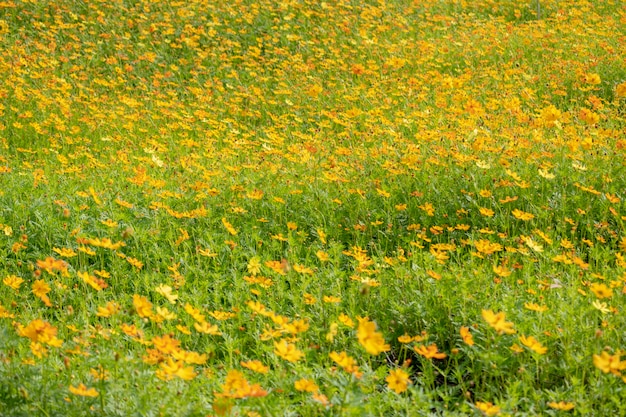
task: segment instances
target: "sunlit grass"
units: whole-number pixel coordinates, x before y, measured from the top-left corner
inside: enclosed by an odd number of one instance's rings
[[[152,2],[0,2],[0,322],[0,415],[246,415],[622,415],[626,380],[624,295],[626,291],[625,164],[626,65],[623,56],[626,10],[618,1],[480,1],[306,2]]]

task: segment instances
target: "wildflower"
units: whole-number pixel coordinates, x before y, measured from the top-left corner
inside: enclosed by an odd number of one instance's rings
[[[228,232],[232,235],[237,235],[238,232],[237,231],[232,225],[232,224],[228,222],[226,218],[222,218],[222,223]]]
[[[295,381],[294,386],[297,391],[304,392],[315,392],[319,391],[319,387],[316,385],[314,381],[307,379],[301,379],[297,381]]]
[[[328,407],[332,405],[327,398],[328,397],[318,392],[316,394],[315,392],[312,396],[313,399],[318,402],[322,405],[326,407]]]
[[[490,241],[485,239],[482,239],[474,242],[474,246],[478,252],[488,255],[492,254],[496,252],[502,251],[503,248],[502,245]]]
[[[480,402],[480,401],[475,403],[476,408],[482,412],[485,415],[489,417],[498,415],[500,412],[500,407],[491,403],[492,402]]]
[[[595,295],[598,299],[609,298],[613,297],[613,292],[611,288],[607,287],[604,283],[595,283],[591,284],[590,289]]]
[[[131,257],[127,257],[126,259],[129,264],[136,268],[140,270],[144,265],[142,262],[135,258]]]
[[[98,307],[98,312],[97,310],[96,316],[101,317],[109,317],[115,314],[119,311],[119,306],[114,302],[110,301],[103,307]]]
[[[165,335],[163,336],[156,336],[152,339],[152,343],[157,350],[164,354],[172,354],[180,349],[180,341],[171,337],[170,335]]]
[[[156,310],[157,321],[169,320],[173,320],[177,318],[176,314],[170,311],[165,307],[158,307],[157,305]]]
[[[352,328],[354,327],[354,323],[352,319],[348,316],[343,313],[341,313],[338,318],[339,322],[343,324],[348,327]]]
[[[615,90],[616,97],[626,97],[626,82],[622,82],[616,86],[616,92]]]
[[[89,285],[97,291],[99,291],[108,286],[103,280],[99,279],[92,275],[89,275],[89,273],[80,271],[77,274],[83,281]]]
[[[217,336],[221,335],[221,333],[218,329],[218,325],[210,325],[207,321],[200,323],[194,323],[194,327],[198,332],[211,335],[217,335]]]
[[[47,257],[45,260],[41,261],[42,260],[37,260],[36,264],[38,268],[42,269],[51,274],[52,274],[56,271],[62,272],[62,275],[67,276],[69,275],[68,270],[68,265],[65,261],[61,260],[57,260],[51,257]]]
[[[601,80],[600,76],[596,73],[587,73],[589,74],[584,74],[582,77],[582,81],[587,84],[594,85],[600,84]]]
[[[608,307],[607,303],[601,302],[598,300],[594,300],[596,301],[592,302],[592,306],[604,314],[607,314],[612,311]]]
[[[323,296],[323,301],[326,303],[339,303],[341,302],[341,298],[334,296]]]
[[[474,344],[473,336],[470,332],[468,327],[461,327],[460,330],[460,334],[464,342],[465,343],[470,346],[473,346]]]
[[[369,353],[373,355],[377,355],[380,353],[390,350],[390,346],[386,344],[381,333],[376,332],[376,324],[366,318],[359,318],[359,325],[357,331],[357,335],[359,342],[365,349]]]
[[[482,316],[488,324],[492,327],[500,334],[504,333],[507,334],[512,334],[516,332],[513,328],[514,324],[510,322],[505,322],[505,313],[501,312],[497,313],[497,314],[490,310],[482,310]]]
[[[575,404],[573,403],[561,401],[559,402],[548,402],[547,404],[550,408],[561,411],[567,411],[572,410],[575,406]]]
[[[75,387],[70,385],[69,390],[72,394],[80,396],[96,397],[100,394],[93,388],[88,388],[83,384],[82,383]]]
[[[14,275],[10,275],[3,279],[3,283],[11,288],[15,290],[18,290],[24,281],[23,279]]]
[[[235,370],[230,370],[226,376],[224,384],[222,386],[223,392],[223,396],[234,398],[259,397],[267,396],[267,391],[262,389],[259,384],[250,384],[244,377],[242,372]]]
[[[398,394],[405,392],[408,388],[408,386],[411,382],[409,376],[406,372],[401,369],[390,370],[388,377],[387,375],[386,381],[388,384],[388,388],[392,390]]]
[[[0,305],[0,318],[14,318],[15,316],[8,311],[4,306]]]
[[[481,207],[480,206],[479,211],[482,216],[489,217],[493,217],[495,213],[493,210],[487,208]]]
[[[261,270],[261,265],[260,258],[258,257],[254,257],[249,260],[249,261],[247,265],[247,270],[251,275],[255,276],[259,274]]]
[[[435,358],[436,359],[443,359],[448,356],[444,353],[438,352],[438,348],[437,348],[436,344],[432,344],[428,346],[420,345],[415,347],[414,350],[419,354],[429,359]]]
[[[194,371],[192,366],[185,366],[186,364],[181,360],[175,360],[171,358],[167,358],[166,362],[161,363],[161,368],[157,372],[157,376],[161,379],[168,380],[176,376],[184,380],[190,380],[194,379],[197,375]]]
[[[65,257],[72,257],[77,256],[77,253],[72,250],[73,249],[67,248],[63,248],[61,249],[57,248],[53,248],[53,251],[59,254],[60,256]]]
[[[549,127],[553,126],[558,125],[559,121],[561,117],[561,112],[555,106],[551,105],[541,110],[540,117],[544,124]]]
[[[155,291],[165,298],[172,304],[176,304],[177,298],[178,300],[178,295],[172,293],[172,289],[171,287],[167,285],[161,284],[155,288]]]
[[[57,333],[57,328],[51,325],[47,322],[40,319],[36,319],[32,321],[25,327],[18,325],[18,335],[29,338],[33,342],[45,344],[56,347],[61,346],[63,342],[56,337]]]
[[[269,369],[269,367],[264,365],[263,363],[257,360],[251,360],[253,361],[249,361],[245,362],[241,360],[240,365],[255,372],[261,373],[264,374],[268,373]]]
[[[539,354],[544,354],[547,352],[547,348],[541,345],[542,344],[533,337],[534,336],[529,336],[527,337],[522,335],[521,337],[520,335],[520,342],[524,345],[528,347],[532,350]]]
[[[295,344],[289,343],[284,339],[274,343],[274,353],[278,356],[290,362],[294,363],[299,361],[304,355],[303,351],[298,350]]]
[[[186,230],[181,228],[180,230],[179,228],[180,234],[176,241],[175,242],[176,247],[185,241],[190,239],[190,237],[187,231]]]
[[[511,213],[514,217],[520,220],[526,221],[531,220],[535,217],[533,214],[529,213],[523,211],[518,209],[514,209]]]
[[[525,308],[532,311],[540,312],[544,312],[548,310],[548,307],[544,306],[541,306],[535,303],[528,303],[528,302],[524,304],[524,308]]]
[[[303,297],[304,297],[304,303],[308,305],[312,305],[316,303],[317,301],[315,297],[308,293],[305,293]]]
[[[344,351],[339,353],[334,351],[329,354],[330,358],[340,366],[345,371],[352,374],[359,379],[361,377],[361,373],[356,363],[357,363],[355,359],[351,357]]]
[[[503,266],[496,265],[492,267],[493,272],[497,275],[501,277],[505,278],[511,275],[512,271],[504,266]]]
[[[36,280],[32,285],[33,294],[42,300],[46,306],[50,307],[52,305],[47,295],[51,290],[49,285],[45,281],[41,280]]]
[[[135,294],[133,297],[133,304],[139,316],[143,318],[149,318],[153,316],[152,308],[152,304],[146,297]]]
[[[621,371],[626,370],[626,361],[620,361],[621,352],[618,352],[612,355],[605,351],[604,351],[599,355],[593,355],[593,363],[595,367],[599,369],[604,373],[611,373],[617,376],[621,376]]]

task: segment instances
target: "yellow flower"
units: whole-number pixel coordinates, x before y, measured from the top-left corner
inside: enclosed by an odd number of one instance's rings
[[[77,256],[77,253],[75,252],[70,248],[60,248],[62,249],[57,248],[53,248],[53,251],[59,254],[60,256],[65,257],[72,257]]]
[[[319,387],[316,385],[314,381],[307,379],[301,379],[297,381],[295,381],[294,386],[297,391],[304,392],[315,392],[319,391]]]
[[[551,105],[541,110],[540,119],[543,121],[545,125],[549,127],[557,125],[561,117],[561,112],[555,106]]]
[[[26,327],[19,325],[18,328],[18,335],[29,338],[32,342],[45,344],[57,347],[61,346],[63,342],[56,337],[57,333],[57,328],[51,325],[47,322],[40,319],[35,319],[29,323]]]
[[[51,289],[50,287],[45,281],[41,280],[37,280],[33,283],[32,288],[32,290],[35,295],[36,296],[41,298],[42,297],[49,293]]]
[[[547,405],[551,408],[562,411],[567,411],[571,410],[575,407],[574,403],[573,403],[561,401],[559,402],[549,402]]]
[[[339,322],[350,328],[352,328],[354,327],[354,323],[352,319],[350,317],[343,313],[341,313],[338,318]]]
[[[226,218],[222,218],[222,223],[227,230],[231,235],[237,235],[238,232],[237,231],[232,225],[232,224],[228,222]]]
[[[615,353],[617,354],[611,355],[607,351],[603,351],[600,355],[593,355],[593,360],[594,366],[600,370],[605,373],[611,373],[617,376],[621,376],[621,371],[626,369],[626,361],[620,361],[620,352]]]
[[[505,278],[511,275],[511,273],[512,273],[510,269],[504,266],[499,266],[497,265],[492,267],[493,272],[497,275],[501,277]]]
[[[295,344],[289,343],[284,339],[274,343],[274,353],[278,356],[290,362],[294,363],[299,361],[304,355],[303,351],[298,350]]]
[[[48,296],[47,297],[47,293],[50,292],[50,287],[45,281],[41,280],[36,280],[32,285],[32,290],[35,295],[42,300],[42,301],[46,306],[51,307],[52,305]]]
[[[515,218],[525,221],[531,220],[535,217],[533,214],[529,213],[523,211],[518,209],[514,209],[511,213]]]
[[[626,82],[622,82],[616,86],[616,96],[619,97],[626,97]]]
[[[611,298],[613,294],[613,293],[612,289],[608,287],[603,283],[594,283],[590,285],[590,290],[594,293],[596,297],[600,299],[607,298]]]
[[[600,76],[596,73],[590,73],[583,75],[583,81],[587,84],[596,85],[601,83],[601,79]]]
[[[135,294],[133,297],[133,304],[139,316],[143,318],[149,318],[153,316],[152,308],[152,304],[146,297]]]
[[[524,308],[528,309],[529,310],[539,312],[544,312],[548,310],[548,307],[546,306],[541,306],[535,303],[530,303],[528,302],[524,304]]]
[[[493,217],[495,213],[493,210],[486,208],[481,207],[479,210],[480,214],[486,217]]]
[[[98,307],[98,312],[97,310],[96,316],[101,317],[109,317],[115,314],[119,311],[119,306],[114,302],[110,301],[103,307]]]
[[[365,349],[369,353],[373,355],[377,355],[383,352],[390,350],[390,346],[386,344],[381,333],[376,332],[376,324],[366,318],[358,318],[359,324],[357,331],[357,337],[360,343]]]
[[[247,265],[247,269],[250,274],[254,276],[258,275],[260,273],[261,269],[261,265],[260,258],[258,257],[254,257],[249,260],[249,261]]]
[[[390,370],[388,377],[387,375],[386,381],[388,384],[388,388],[392,390],[398,394],[405,392],[408,388],[408,386],[411,382],[409,376],[406,372],[401,369]]]
[[[339,353],[334,351],[329,354],[331,359],[335,362],[347,372],[353,374],[355,377],[360,378],[361,374],[354,358],[350,357],[345,351]]]
[[[500,412],[500,407],[491,403],[492,402],[480,402],[480,401],[475,403],[476,408],[477,408],[485,415],[491,417],[489,416],[494,416],[499,414]]]
[[[257,360],[254,360],[245,362],[242,361],[240,362],[241,366],[242,366],[256,372],[264,374],[268,373],[269,369],[269,367],[264,365],[263,363]]]
[[[505,322],[505,312],[500,312],[496,314],[490,310],[482,310],[482,316],[488,324],[496,330],[500,334],[504,333],[507,334],[512,334],[516,332],[513,328],[514,324],[511,322]]]
[[[532,336],[528,336],[528,337],[522,335],[521,337],[520,335],[520,342],[524,345],[528,347],[532,350],[539,354],[544,354],[547,352],[547,348],[541,345],[541,343]]]
[[[172,378],[172,377],[176,376],[184,380],[190,380],[196,377],[197,375],[194,371],[192,366],[185,366],[185,362],[181,360],[176,361],[172,358],[168,358],[166,362],[161,363],[161,368],[158,370],[162,372],[156,375],[167,380]]]
[[[165,298],[172,304],[176,304],[177,298],[178,300],[178,295],[172,293],[172,289],[171,287],[167,285],[161,284],[155,288],[155,291]]]
[[[322,262],[326,262],[330,259],[329,254],[321,250],[318,250],[316,253],[317,258]]]
[[[221,335],[221,333],[218,329],[218,325],[211,325],[207,322],[205,321],[201,323],[194,323],[194,327],[198,332],[211,335]]]
[[[18,290],[24,281],[23,279],[14,275],[10,275],[3,279],[3,283],[11,288],[15,290]]]
[[[8,311],[4,306],[0,305],[0,318],[14,318],[15,316]]]
[[[100,394],[93,388],[89,388],[89,390],[85,385],[81,383],[77,387],[71,386],[69,387],[69,391],[73,394],[80,396],[96,397]]]
[[[224,393],[220,396],[235,398],[258,397],[262,397],[267,395],[267,391],[263,390],[259,384],[250,384],[244,377],[242,373],[236,370],[230,370],[226,377],[225,382],[222,386]]]

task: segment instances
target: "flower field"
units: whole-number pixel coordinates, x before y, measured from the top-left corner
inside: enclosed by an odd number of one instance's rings
[[[1,0],[0,9],[0,416],[491,416],[626,415],[626,8],[621,1],[527,0],[331,0],[325,1]]]

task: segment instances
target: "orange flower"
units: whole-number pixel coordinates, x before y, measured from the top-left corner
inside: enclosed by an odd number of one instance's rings
[[[444,353],[438,352],[438,349],[435,343],[428,346],[420,345],[414,348],[417,353],[429,359],[433,358],[438,359],[443,359],[448,356]]]
[[[460,334],[464,342],[465,343],[470,346],[473,346],[474,344],[473,336],[470,332],[468,327],[461,327],[460,330]]]

